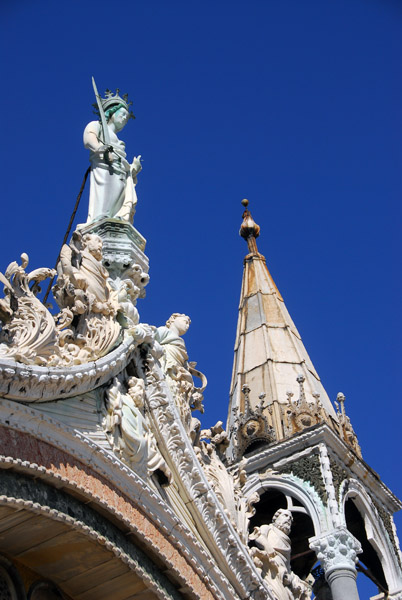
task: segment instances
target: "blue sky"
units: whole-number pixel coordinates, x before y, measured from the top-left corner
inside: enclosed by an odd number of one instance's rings
[[[1,149],[2,209],[0,271],[26,251],[32,268],[54,265],[89,158],[82,144],[82,130],[92,117],[92,74],[100,91],[117,87],[131,96],[135,116],[122,133],[129,155],[141,154],[144,162],[137,189],[139,200],[134,225],[147,239],[151,281],[138,306],[142,320],[159,326],[175,311],[188,313],[193,321],[186,338],[190,357],[207,376],[205,427],[226,416],[245,243],[238,235],[244,197],[249,198],[252,214],[261,227],[259,245],[313,361],[332,400],[340,390],[346,395],[346,408],[362,446],[363,456],[397,495],[402,496],[400,472],[400,282],[396,276],[400,248],[397,224],[400,213],[401,177],[401,82],[399,70],[401,51],[401,4],[390,0],[265,1],[145,2],[115,3],[88,1],[3,0],[0,29],[2,142]],[[86,221],[87,189],[75,223]]]

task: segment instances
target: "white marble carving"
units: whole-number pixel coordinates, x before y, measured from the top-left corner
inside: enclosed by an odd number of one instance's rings
[[[205,543],[222,557],[224,566],[223,571],[240,596],[261,600],[274,597],[268,587],[258,575],[252,559],[241,542],[226,513],[221,506],[196,457],[195,450],[186,432],[178,411],[159,365],[152,355],[148,354],[140,360],[136,353],[135,364],[138,371],[146,380],[146,402],[152,416],[158,443],[164,455],[168,455],[171,461],[169,465],[174,473],[174,478],[186,500],[190,512],[196,522],[202,523],[199,532]]]
[[[191,322],[190,318],[183,314],[173,313],[164,326],[158,328],[156,334],[156,340],[162,347],[164,352],[160,362],[165,373],[168,384],[175,399],[183,423],[187,432],[195,442],[200,430],[200,422],[191,415],[193,411],[198,410],[203,414],[203,392],[207,384],[206,376],[195,369],[196,363],[188,361],[188,356],[186,346],[182,337],[187,331]],[[202,385],[199,389],[194,386],[193,374],[201,379]]]
[[[55,271],[48,268],[41,268],[28,273],[24,272],[29,262],[28,256],[24,252],[21,256],[22,264],[18,266],[17,262],[10,263],[3,276],[0,272],[0,279],[4,285],[5,298],[0,300],[0,320],[2,325],[0,333],[0,358],[12,358],[17,361],[26,364],[44,365],[48,363],[56,365],[59,360],[59,350],[56,345],[58,338],[53,317],[36,296],[40,290],[39,283],[45,279],[55,275]]]
[[[248,497],[243,494],[243,487],[247,479],[243,460],[236,469],[229,472],[222,460],[225,450],[230,442],[221,421],[208,430],[203,430],[201,433],[199,446],[195,448],[199,459],[202,463],[206,475],[217,497],[236,531],[244,544],[248,543],[248,530],[250,518],[256,512],[252,505],[259,501],[259,494],[255,493]]]
[[[0,279],[4,286],[5,297],[0,300],[0,359],[13,360],[18,363],[58,368],[88,364],[107,355],[124,340],[151,343],[155,352],[154,334],[156,328],[139,323],[138,312],[135,305],[137,298],[142,296],[149,277],[139,265],[131,264],[123,271],[121,279],[111,280],[102,262],[102,240],[98,235],[74,231],[69,245],[62,246],[57,267],[57,280],[51,291],[61,311],[54,317],[44,304],[36,297],[40,290],[39,283],[45,279],[56,275],[56,271],[47,268],[37,269],[29,273],[25,272],[29,257],[23,253],[21,266],[14,262],[9,265],[4,275],[0,274]],[[13,364],[2,368],[0,363],[0,389],[3,375],[10,379]],[[35,380],[34,373],[28,384],[29,388],[41,382],[45,373],[40,372]],[[64,375],[56,373],[51,377],[58,379]],[[61,390],[62,395],[66,393],[64,385]],[[73,379],[75,374],[71,373],[69,379]],[[32,393],[35,398],[36,394],[33,388]]]
[[[127,392],[121,377],[115,377],[106,394],[105,416],[103,420],[103,425],[114,452],[138,474],[146,479],[158,470],[162,471],[170,482],[171,474],[157,447],[155,439],[148,425],[144,412],[144,401],[145,393],[143,380],[131,376],[127,381]]]
[[[131,334],[139,322],[139,314],[136,307],[137,299],[145,297],[145,287],[149,281],[149,275],[143,271],[140,265],[132,262],[129,267],[123,270],[120,276],[108,279],[108,283],[112,291],[112,296],[119,306],[117,318],[122,326],[126,331],[126,333]]]
[[[117,299],[112,297],[110,287],[108,283],[108,272],[102,264],[102,241],[97,235],[74,232],[69,246],[63,245],[58,266],[58,279],[56,284],[53,288],[53,293],[57,303],[62,310],[56,318],[57,325],[60,332],[59,337],[60,350],[64,363],[80,364],[100,357],[106,354],[111,350],[118,340],[121,328],[115,318],[119,307]]]
[[[90,152],[91,169],[89,207],[87,223],[91,223],[105,217],[120,219],[124,221],[132,222],[137,202],[137,197],[135,187],[137,183],[137,176],[141,169],[140,156],[134,158],[131,164],[127,161],[124,142],[120,141],[117,135],[125,126],[130,118],[129,107],[126,98],[109,93],[105,99],[99,99],[98,105],[101,112],[100,121],[92,121],[86,126],[83,136],[84,145]]]
[[[274,514],[271,525],[265,524],[259,527],[255,527],[249,538],[256,544],[250,550],[252,557],[262,576],[274,590],[279,600],[308,600],[311,596],[311,587],[291,571],[290,564],[291,545],[289,536],[292,522],[292,513],[288,510],[280,509]]]
[[[316,552],[317,558],[320,562],[327,576],[331,571],[341,569],[347,569],[355,571],[355,566],[358,561],[357,555],[362,552],[360,542],[344,527],[340,527],[323,536],[310,539],[310,548]]]

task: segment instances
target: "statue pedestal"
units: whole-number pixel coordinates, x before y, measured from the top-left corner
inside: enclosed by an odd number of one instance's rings
[[[145,238],[130,224],[117,219],[105,218],[95,222],[85,225],[79,226],[80,232],[84,235],[88,233],[97,235],[102,239],[103,245],[103,264],[107,268],[112,279],[120,278],[122,274],[134,264],[139,265],[144,274],[149,272],[149,262],[148,257],[144,253],[146,242]]]

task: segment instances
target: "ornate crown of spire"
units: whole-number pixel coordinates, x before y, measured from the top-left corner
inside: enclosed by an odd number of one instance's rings
[[[133,104],[132,101],[128,101],[128,94],[123,94],[122,97],[119,94],[120,90],[117,87],[115,95],[109,88],[105,92],[105,98],[101,98],[102,108],[105,113],[111,107],[119,104],[126,109],[129,113],[130,118],[136,119],[133,113],[130,109],[130,106]],[[97,103],[93,104],[94,109],[94,113],[99,116],[99,109]]]

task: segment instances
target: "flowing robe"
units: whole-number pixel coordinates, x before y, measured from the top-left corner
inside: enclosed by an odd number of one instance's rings
[[[188,356],[184,340],[165,326],[162,326],[157,328],[156,339],[164,348],[164,356],[162,361],[163,367],[167,373],[169,369],[181,367],[188,369]]]
[[[113,160],[111,164],[106,162],[102,153],[91,150],[90,138],[91,134],[95,135],[99,142],[103,144],[101,126],[99,122],[91,121],[84,130],[84,146],[90,149],[90,161],[91,165],[89,207],[87,223],[89,223],[105,217],[116,218],[131,222],[134,215],[137,198],[135,188],[136,178],[132,176],[131,166],[126,159],[125,144],[120,140],[112,129],[108,126],[110,143],[114,150],[111,156]]]

